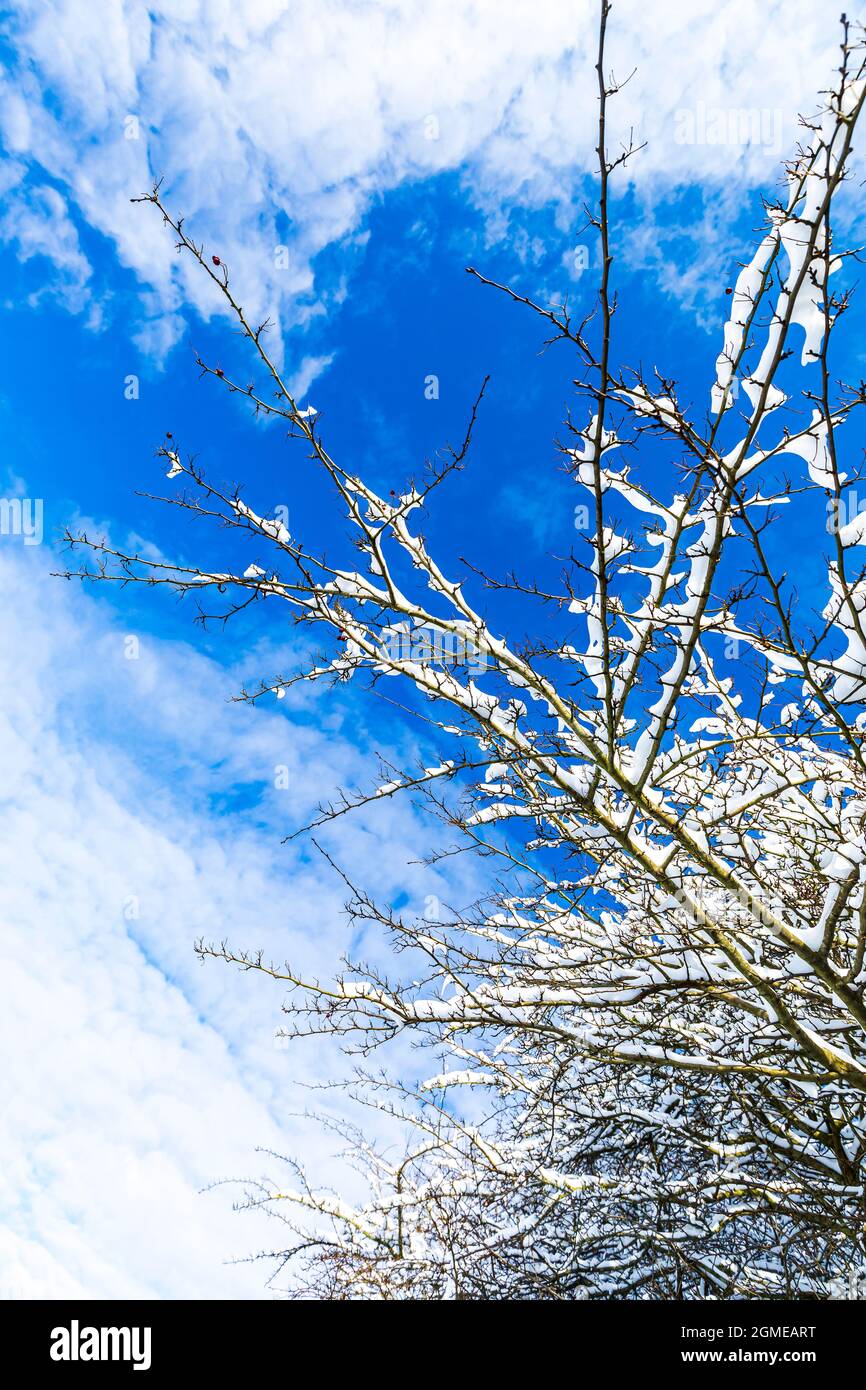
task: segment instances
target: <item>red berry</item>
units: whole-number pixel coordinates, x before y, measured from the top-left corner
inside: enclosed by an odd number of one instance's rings
[[[221,263],[220,257],[217,255],[213,255],[212,260],[213,264],[218,267]]]
[[[338,638],[340,642],[347,640],[345,632],[340,632]]]
[[[215,373],[218,377],[222,378],[224,375],[223,369],[220,367],[215,368]]]
[[[726,295],[730,295],[732,292],[732,287],[728,286],[725,290]]]
[[[390,490],[390,495],[391,497],[395,497],[397,492],[393,489]]]
[[[173,438],[172,432],[170,431],[166,431],[166,435],[165,437],[169,440]]]

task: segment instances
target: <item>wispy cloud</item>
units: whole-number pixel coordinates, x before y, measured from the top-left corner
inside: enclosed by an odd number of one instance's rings
[[[209,289],[178,260],[157,219],[128,201],[164,174],[171,205],[186,214],[197,236],[229,263],[250,313],[289,327],[311,323],[345,291],[340,273],[315,278],[315,258],[327,246],[350,242],[374,200],[406,181],[460,169],[468,198],[487,215],[495,234],[508,235],[507,205],[558,205],[561,232],[578,220],[582,178],[593,167],[595,6],[554,0],[453,0],[357,6],[349,0],[325,0],[187,8],[135,0],[81,8],[58,0],[21,0],[10,36],[19,64],[0,91],[0,131],[9,154],[44,182],[49,174],[82,221],[112,239],[118,258],[155,297],[161,313],[176,316],[180,298],[206,316],[220,310]],[[634,187],[647,196],[687,183],[732,187],[765,184],[795,135],[797,110],[811,110],[836,61],[836,18],[805,0],[731,1],[721,8],[712,0],[648,11],[640,0],[623,0],[614,7],[609,42],[610,63],[619,77],[637,71],[612,108],[611,147],[631,129],[649,145],[630,169]],[[158,356],[178,335],[174,321],[169,329],[144,329],[140,344]],[[56,265],[69,269],[69,238],[56,242]]]
[[[302,404],[311,385],[330,366],[334,359],[334,354],[324,354],[316,356],[311,355],[303,358],[296,370],[289,383],[289,388],[293,397],[297,403]]]
[[[0,756],[4,769],[0,861],[4,881],[1,1030],[7,1065],[3,1114],[5,1164],[0,1182],[2,1290],[6,1296],[257,1296],[266,1276],[262,1266],[223,1266],[271,1239],[229,1210],[239,1191],[197,1192],[215,1179],[261,1172],[257,1144],[302,1155],[319,1178],[329,1171],[330,1144],[312,1120],[291,1116],[324,1100],[297,1085],[339,1075],[345,1065],[327,1044],[279,1049],[280,987],[215,966],[200,967],[191,948],[198,934],[256,948],[324,976],[348,945],[342,907],[346,885],[325,871],[306,843],[281,847],[280,837],[309,816],[321,795],[359,775],[358,725],[337,708],[319,712],[312,692],[285,717],[289,697],[269,711],[225,702],[252,666],[265,668],[278,654],[262,649],[228,670],[189,647],[125,629],[105,602],[47,577],[43,559],[5,539],[2,566],[4,662],[0,674]],[[387,801],[357,821],[342,821],[336,851],[345,869],[362,880],[375,861],[377,892],[422,906],[425,891],[447,892],[416,866],[418,825],[410,810]],[[362,948],[369,957],[384,947],[373,936]]]
[[[91,300],[89,284],[93,270],[80,245],[78,233],[69,215],[66,201],[56,189],[47,185],[30,186],[21,183],[5,192],[3,213],[0,217],[0,239],[13,245],[20,260],[27,262],[38,256],[51,263],[53,273],[46,277],[41,287],[30,296],[34,306],[46,295],[51,295],[73,313],[89,308],[92,315],[99,313],[97,307]]]

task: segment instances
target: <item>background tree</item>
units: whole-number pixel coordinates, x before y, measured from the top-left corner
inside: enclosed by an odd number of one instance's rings
[[[349,886],[352,916],[378,925],[394,942],[393,977],[353,960],[325,983],[221,942],[197,949],[288,985],[290,1032],[334,1032],[361,1055],[408,1031],[433,1048],[435,1074],[420,1087],[357,1071],[358,1097],[405,1122],[410,1138],[398,1161],[347,1133],[370,1190],[361,1206],[317,1189],[297,1164],[290,1186],[266,1183],[248,1193],[290,1227],[278,1256],[301,1261],[300,1288],[333,1297],[828,1297],[863,1267],[866,1254],[866,961],[864,712],[866,576],[857,558],[866,525],[850,503],[857,467],[839,462],[838,432],[866,398],[866,388],[836,381],[830,367],[830,344],[850,291],[832,288],[848,254],[835,247],[831,220],[866,91],[861,40],[844,20],[839,74],[787,169],[783,196],[767,202],[765,235],[735,281],[707,410],[680,401],[674,378],[616,366],[608,181],[635,151],[608,152],[605,117],[618,86],[605,67],[607,4],[602,2],[598,58],[599,198],[590,220],[599,237],[602,269],[596,302],[584,319],[497,287],[537,313],[578,362],[577,403],[560,447],[592,522],[586,554],[570,556],[558,592],[463,565],[457,578],[430,554],[419,526],[424,510],[468,458],[483,386],[462,441],[407,490],[383,496],[330,455],[313,409],[301,409],[235,297],[226,267],[193,241],[154,189],[147,199],[226,300],[264,370],[266,385],[245,385],[202,360],[201,371],[285,425],[329,478],[349,524],[358,557],[341,568],[165,446],[168,477],[189,489],[165,500],[268,544],[273,563],[230,573],[147,560],[80,533],[67,540],[97,556],[80,577],[228,596],[220,618],[260,601],[290,605],[301,627],[323,632],[322,658],[299,672],[267,680],[241,697],[256,702],[300,680],[395,679],[437,753],[434,765],[394,770],[385,784],[322,808],[320,825],[377,796],[423,795],[463,848],[496,866],[486,900],[413,919]],[[796,516],[827,554],[825,606],[813,615],[774,563],[769,529]],[[531,641],[516,642],[485,611],[484,592],[506,591]]]

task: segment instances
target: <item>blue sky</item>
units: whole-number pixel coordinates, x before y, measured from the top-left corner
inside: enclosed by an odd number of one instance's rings
[[[280,844],[332,790],[369,780],[371,754],[411,756],[418,733],[354,689],[310,691],[256,710],[227,703],[244,682],[292,669],[298,639],[275,612],[202,633],[188,605],[138,591],[85,590],[52,578],[59,530],[82,523],[217,568],[225,539],[134,495],[163,489],[164,466],[153,455],[166,430],[216,478],[244,482],[246,499],[261,512],[288,505],[293,533],[339,547],[343,533],[301,452],[196,373],[190,347],[229,370],[244,354],[206,285],[186,279],[152,208],[128,202],[162,174],[166,200],[230,267],[242,301],[274,313],[276,351],[319,414],[331,453],[377,486],[400,488],[443,443],[459,440],[482,377],[491,376],[469,467],[450,482],[424,526],[432,550],[453,569],[462,554],[497,574],[519,563],[529,578],[551,579],[574,542],[575,493],[555,448],[576,365],[562,344],[541,355],[541,322],[464,274],[467,263],[532,295],[590,306],[594,271],[575,271],[575,249],[592,244],[579,211],[593,157],[592,6],[501,4],[349,6],[101,3],[80,11],[23,2],[7,29],[0,112],[6,190],[0,388],[6,493],[44,500],[44,544],[0,537],[4,594],[3,728],[7,1046],[18,1059],[3,1108],[9,1162],[0,1191],[7,1293],[258,1296],[264,1269],[221,1262],[268,1243],[268,1233],[231,1214],[231,1189],[195,1195],[212,1180],[259,1171],[258,1144],[303,1154],[318,1172],[340,1172],[328,1138],[298,1112],[311,1102],[298,1085],[338,1075],[341,1061],[329,1048],[275,1048],[280,990],[194,961],[193,939],[224,934],[325,973],[346,944],[341,890],[302,841]],[[806,4],[781,5],[663,6],[648,29],[638,5],[615,6],[610,45],[618,71],[640,64],[619,118],[650,142],[615,205],[618,359],[677,377],[681,401],[707,402],[731,278],[760,219],[759,189],[773,190],[796,114],[828,80],[837,33]],[[430,832],[421,812],[386,803],[331,833],[340,861],[387,901],[463,900],[480,886],[469,866],[434,874],[409,865]],[[676,114],[700,103],[778,113],[779,142],[677,143]],[[805,595],[819,580],[820,552],[787,533]],[[855,307],[842,331],[859,370],[861,311]],[[286,278],[273,268],[276,244],[291,250]],[[290,768],[288,796],[273,785],[279,765]],[[439,378],[438,400],[424,396],[428,376]],[[138,399],[124,396],[129,375],[139,378]]]

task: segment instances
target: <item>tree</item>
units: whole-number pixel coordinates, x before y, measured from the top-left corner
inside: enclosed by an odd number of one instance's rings
[[[565,460],[594,523],[586,555],[572,555],[558,592],[470,567],[457,580],[429,553],[418,518],[468,456],[483,386],[462,442],[402,495],[383,496],[329,454],[314,411],[300,408],[234,295],[225,266],[211,262],[164,205],[158,185],[147,198],[223,297],[264,369],[268,386],[242,385],[200,359],[201,371],[287,426],[334,485],[361,559],[340,569],[164,445],[168,474],[191,489],[168,500],[272,546],[273,568],[221,574],[124,553],[82,533],[66,539],[98,557],[75,573],[98,582],[161,584],[181,594],[229,593],[223,618],[259,601],[290,605],[299,624],[323,632],[329,651],[311,667],[242,693],[255,702],[299,680],[397,679],[439,759],[321,810],[325,822],[376,796],[422,795],[466,848],[498,866],[489,900],[411,920],[351,886],[350,912],[387,932],[395,947],[393,979],[354,961],[324,984],[223,942],[196,948],[289,986],[292,1030],[336,1033],[363,1054],[407,1030],[433,1047],[436,1073],[420,1088],[358,1073],[359,1095],[405,1122],[410,1136],[398,1162],[349,1135],[370,1187],[362,1206],[317,1190],[297,1164],[290,1188],[266,1184],[248,1194],[288,1223],[283,1256],[301,1259],[301,1287],[331,1297],[831,1297],[866,1261],[866,768],[862,746],[866,717],[866,571],[856,562],[866,525],[851,504],[857,470],[839,461],[839,430],[866,400],[866,385],[848,386],[830,374],[830,344],[851,292],[831,287],[851,254],[835,247],[831,219],[866,92],[862,41],[844,18],[839,75],[787,168],[784,196],[765,204],[766,232],[734,283],[708,411],[681,402],[674,378],[615,366],[609,180],[636,150],[608,153],[605,114],[617,87],[604,66],[608,2],[602,0],[598,58],[599,200],[589,218],[599,237],[602,269],[596,302],[583,319],[495,286],[545,320],[550,341],[565,342],[580,364],[579,417],[566,420]],[[771,529],[796,514],[827,549],[825,604],[817,620],[775,564]],[[534,615],[535,642],[518,644],[496,628],[482,605],[484,591],[507,590]]]

